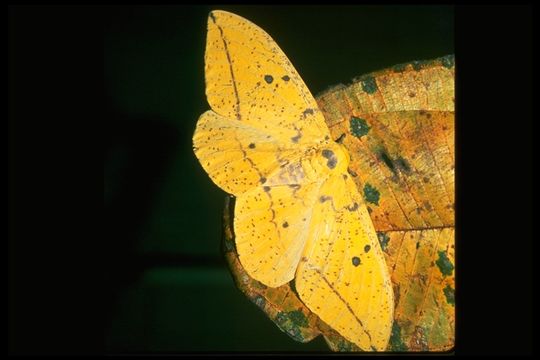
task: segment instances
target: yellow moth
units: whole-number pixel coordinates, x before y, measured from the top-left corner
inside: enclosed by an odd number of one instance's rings
[[[394,303],[389,273],[372,223],[363,200],[348,172],[349,156],[345,148],[331,139],[329,130],[314,98],[288,59],[271,37],[256,25],[241,17],[224,11],[213,11],[209,14],[205,58],[206,95],[211,109],[200,116],[193,137],[195,155],[214,183],[226,192],[235,196],[234,225],[235,241],[241,264],[251,277],[270,287],[276,287],[292,281],[300,298],[313,313],[347,339],[367,351],[385,351],[389,339],[392,325]]]

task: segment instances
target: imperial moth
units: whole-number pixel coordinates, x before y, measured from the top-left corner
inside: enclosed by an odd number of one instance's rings
[[[314,98],[286,56],[268,34],[248,20],[224,11],[213,11],[209,14],[205,58],[206,95],[211,109],[199,117],[193,137],[194,152],[205,171],[216,185],[236,198],[233,229],[240,262],[249,275],[268,287],[276,287],[292,282],[301,301],[325,323],[346,339],[366,351],[385,351],[391,334],[394,302],[390,277],[379,241],[363,199],[350,175],[348,151],[340,144],[334,141]]]

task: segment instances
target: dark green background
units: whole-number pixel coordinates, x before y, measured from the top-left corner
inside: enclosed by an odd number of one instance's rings
[[[207,15],[211,9],[228,10],[249,19],[269,33],[287,55],[314,95],[337,83],[349,83],[352,77],[407,61],[430,59],[454,53],[454,10],[448,6],[294,6],[188,6],[104,7],[106,19],[104,46],[105,87],[107,108],[104,125],[105,143],[104,187],[106,234],[107,310],[106,346],[108,353],[211,351],[292,351],[328,350],[321,338],[307,344],[297,343],[282,332],[237,290],[220,252],[221,221],[224,193],[211,182],[197,162],[191,148],[191,138],[198,116],[208,108],[204,92],[204,52]]]

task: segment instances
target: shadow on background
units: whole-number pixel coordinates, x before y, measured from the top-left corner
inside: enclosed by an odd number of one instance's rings
[[[106,269],[108,304],[105,323],[110,324],[118,305],[118,298],[123,291],[139,279],[145,268],[144,260],[136,252],[138,234],[145,219],[149,217],[152,203],[160,186],[160,181],[165,175],[178,145],[178,130],[162,120],[157,115],[154,119],[146,118],[135,118],[117,111],[110,104],[106,108],[107,112],[103,118],[108,130],[105,134],[105,227],[108,240],[106,251]]]

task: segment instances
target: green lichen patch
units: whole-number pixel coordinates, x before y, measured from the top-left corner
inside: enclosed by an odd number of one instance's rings
[[[407,351],[408,349],[407,345],[403,342],[401,335],[401,328],[397,321],[394,321],[393,325],[392,326],[391,335],[388,346],[390,351]]]
[[[266,302],[265,298],[259,295],[257,295],[253,300],[253,301],[259,308],[264,309]]]
[[[440,59],[443,66],[447,68],[451,68],[454,66],[455,62],[455,60],[454,55],[450,55],[443,57]]]
[[[304,338],[300,328],[307,328],[309,325],[307,318],[302,311],[298,310],[294,310],[289,312],[280,312],[276,315],[275,321],[280,328],[295,340],[300,342],[304,342]]]
[[[289,311],[288,315],[292,322],[297,325],[303,327],[307,327],[308,325],[308,320],[304,313],[299,310],[295,310],[290,312]]]
[[[353,343],[343,338],[343,337],[333,330],[328,330],[330,331],[323,330],[325,340],[332,351],[345,352],[363,352],[363,350]]]
[[[400,73],[405,71],[407,67],[407,63],[401,63],[403,64],[398,64],[393,66],[392,69],[395,72]]]
[[[421,70],[422,66],[422,62],[418,61],[414,61],[412,62],[411,63],[411,64],[414,70],[417,71]]]
[[[250,286],[253,290],[264,291],[268,289],[268,287],[264,284],[254,279],[250,278],[248,279],[252,280],[250,282]]]
[[[450,305],[455,306],[455,290],[449,285],[447,285],[443,290],[445,296],[447,301],[447,303],[452,304]]]
[[[447,276],[451,275],[454,269],[453,265],[447,256],[446,252],[444,251],[439,251],[438,254],[438,259],[436,262],[436,264],[443,275],[443,276]]]
[[[379,205],[380,194],[378,190],[370,184],[366,183],[363,190],[364,194],[364,197],[367,202],[377,205]]]
[[[357,352],[361,351],[355,344],[345,340],[346,339],[341,339],[336,345],[338,351],[343,352]]]
[[[370,76],[366,76],[361,79],[361,84],[362,88],[366,93],[371,94],[375,93],[378,89],[377,84],[374,77]]]
[[[235,250],[235,244],[233,240],[229,238],[225,237],[223,240],[223,245],[225,253],[226,252],[234,252]]]
[[[369,131],[371,127],[367,124],[366,120],[358,117],[352,116],[350,120],[350,128],[351,132],[355,137],[359,138],[362,136],[366,135]]]
[[[386,233],[382,232],[377,232],[377,236],[380,244],[383,251],[386,251],[390,239],[388,235]]]

